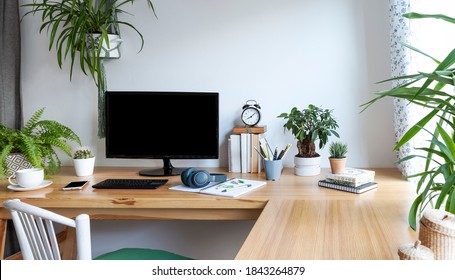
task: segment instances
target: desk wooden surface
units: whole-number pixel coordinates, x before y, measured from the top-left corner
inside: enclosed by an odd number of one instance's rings
[[[67,182],[84,179],[84,177],[75,177],[73,167],[64,167],[58,175],[52,177],[53,184],[43,189],[25,192],[17,192],[7,189],[7,180],[0,181],[0,201],[14,198],[70,216],[74,216],[80,213],[89,213],[92,219],[156,219],[179,220],[241,220],[252,219],[257,221],[235,259],[397,259],[397,250],[400,245],[414,242],[417,234],[409,228],[407,222],[408,210],[415,195],[415,188],[403,178],[397,169],[374,169],[379,188],[362,194],[356,194],[323,188],[317,186],[318,180],[324,178],[328,170],[324,169],[320,175],[311,177],[294,176],[292,168],[286,168],[279,181],[267,181],[267,185],[237,198],[230,198],[168,190],[172,186],[180,184],[180,176],[166,177],[170,182],[156,190],[104,190],[94,189],[90,186],[107,178],[145,178],[137,174],[141,167],[96,167],[94,176],[88,177],[90,185],[81,191],[62,191],[61,189]],[[240,177],[258,180],[265,180],[265,173],[255,174],[227,173],[228,177]],[[2,207],[0,213],[2,238],[4,244],[6,225],[5,220],[10,218],[9,213]],[[207,169],[211,172],[224,172],[224,169]]]

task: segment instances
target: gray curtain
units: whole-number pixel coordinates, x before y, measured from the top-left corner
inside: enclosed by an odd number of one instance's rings
[[[20,89],[20,53],[21,49],[20,34],[19,1],[15,0],[0,0],[0,123],[12,128],[20,128],[22,124],[22,115]],[[4,256],[7,257],[20,250],[13,224],[10,219],[7,224],[7,233]]]
[[[20,44],[20,36],[19,1],[15,0],[1,0],[0,3],[0,123],[12,128],[20,128],[22,124],[21,98],[20,93]]]

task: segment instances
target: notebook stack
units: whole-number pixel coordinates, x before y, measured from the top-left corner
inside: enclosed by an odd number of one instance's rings
[[[348,192],[357,193],[361,193],[377,188],[377,183],[374,181],[375,177],[375,171],[363,169],[353,168],[346,167],[344,173],[337,173],[339,174],[329,173],[327,174],[325,180],[319,180],[318,185],[321,187],[329,188]]]

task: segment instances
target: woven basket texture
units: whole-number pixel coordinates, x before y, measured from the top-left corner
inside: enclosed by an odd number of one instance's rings
[[[434,254],[431,249],[425,246],[421,245],[421,244],[420,240],[418,240],[413,244],[406,244],[399,247],[398,251],[398,255],[401,261],[402,260],[434,260]]]
[[[440,209],[431,209],[426,211],[420,220],[419,225],[419,239],[422,245],[429,248],[433,251],[435,260],[455,260],[455,215]]]

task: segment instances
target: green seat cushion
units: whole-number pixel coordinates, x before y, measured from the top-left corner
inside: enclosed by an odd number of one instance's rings
[[[163,250],[152,249],[136,248],[124,248],[115,251],[106,253],[99,256],[94,259],[97,260],[191,260],[191,258],[176,254]]]

